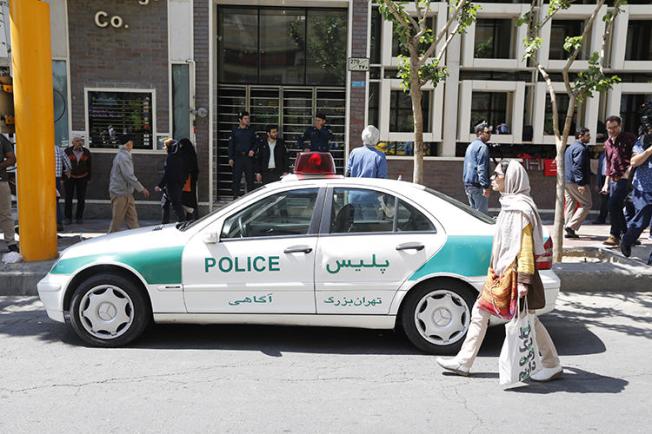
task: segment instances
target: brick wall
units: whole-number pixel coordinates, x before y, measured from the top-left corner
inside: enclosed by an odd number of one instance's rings
[[[353,148],[361,145],[361,133],[365,126],[365,87],[353,87],[353,82],[363,82],[367,85],[365,72],[351,72],[350,75],[351,82],[349,108],[348,116],[350,124],[349,129],[349,147]],[[350,24],[352,30],[351,57],[367,57],[367,27],[368,9],[370,6],[369,0],[352,0],[351,4],[352,10],[352,21]]]

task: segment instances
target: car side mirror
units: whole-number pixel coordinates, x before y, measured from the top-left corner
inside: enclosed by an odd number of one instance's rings
[[[219,242],[219,234],[216,232],[210,232],[206,234],[205,234],[203,239],[204,243],[209,244],[215,244]]]

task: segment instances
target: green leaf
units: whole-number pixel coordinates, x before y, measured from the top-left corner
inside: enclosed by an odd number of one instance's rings
[[[581,36],[574,36],[572,37],[566,37],[563,47],[566,52],[572,53],[578,50],[582,47],[583,37]]]

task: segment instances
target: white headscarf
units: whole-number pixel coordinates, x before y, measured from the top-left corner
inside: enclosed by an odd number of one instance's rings
[[[376,127],[372,125],[368,125],[363,131],[361,137],[364,145],[371,146],[375,146],[379,142],[380,136],[380,132]]]
[[[510,160],[505,175],[505,191],[500,194],[501,211],[497,219],[497,226],[493,243],[492,258],[492,266],[496,275],[502,275],[506,268],[514,262],[520,252],[521,246],[522,231],[529,223],[533,228],[534,255],[544,254],[543,227],[536,205],[530,196],[530,185],[527,173],[521,164],[515,160]]]

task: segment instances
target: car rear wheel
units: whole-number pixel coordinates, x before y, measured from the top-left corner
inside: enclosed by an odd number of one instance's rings
[[[404,302],[401,315],[401,325],[407,337],[418,349],[431,354],[452,354],[459,351],[469,327],[472,307],[478,294],[462,282],[451,280],[442,280],[427,283],[411,291]]]
[[[104,347],[116,347],[125,345],[140,336],[151,321],[151,312],[149,304],[140,288],[131,280],[119,275],[104,273],[93,276],[81,283],[74,291],[70,307],[70,322],[73,329],[82,340],[90,345]]]

